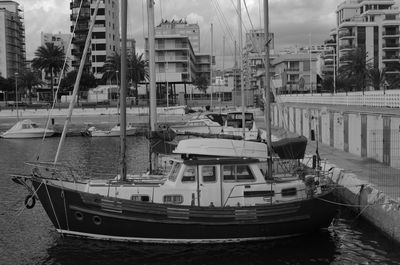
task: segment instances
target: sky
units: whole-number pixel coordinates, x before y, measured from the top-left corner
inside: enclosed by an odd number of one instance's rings
[[[183,18],[192,23],[198,23],[200,27],[201,52],[211,52],[211,35],[210,30],[212,22],[214,28],[213,41],[213,52],[219,65],[222,60],[223,48],[223,36],[226,36],[225,53],[225,66],[233,62],[234,46],[234,39],[238,39],[238,18],[236,6],[238,0],[155,0],[155,25],[159,24],[162,18],[170,20]],[[307,46],[311,40],[312,44],[322,44],[324,40],[329,39],[329,31],[336,26],[336,7],[343,0],[269,0],[270,18],[270,31],[275,34],[275,48],[278,50],[286,47]],[[71,24],[70,17],[69,0],[15,0],[23,6],[24,13],[26,36],[27,59],[33,58],[34,52],[40,45],[40,33],[69,33]],[[137,52],[142,52],[144,45],[144,37],[147,33],[146,0],[128,0],[128,36],[137,39]],[[242,0],[243,37],[248,30],[262,26],[262,6],[263,0],[246,0],[249,17]]]

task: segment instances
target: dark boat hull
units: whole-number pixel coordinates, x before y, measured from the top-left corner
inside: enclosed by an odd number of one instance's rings
[[[313,232],[321,228],[325,228],[329,226],[335,214],[336,208],[325,200],[332,200],[332,193],[327,193],[321,197],[308,199],[303,201],[251,207],[203,207],[181,206],[140,202],[112,198],[66,189],[49,184],[41,183],[43,179],[33,178],[32,181],[38,197],[51,220],[58,232],[67,235],[107,240],[141,242],[168,243],[220,243],[265,240],[290,237]]]

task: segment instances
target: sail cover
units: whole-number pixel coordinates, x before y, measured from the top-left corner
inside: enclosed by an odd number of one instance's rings
[[[286,138],[272,142],[272,148],[275,153],[282,159],[303,159],[304,157],[305,152],[307,144],[307,138],[303,136],[298,136],[300,137]]]

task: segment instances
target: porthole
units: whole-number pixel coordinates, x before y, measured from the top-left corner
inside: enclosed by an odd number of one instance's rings
[[[83,219],[83,214],[81,212],[77,211],[78,212],[74,212],[76,213],[74,214],[76,219],[79,221],[82,221]]]
[[[102,222],[101,217],[97,216],[93,216],[92,220],[94,224],[99,225],[101,225]]]

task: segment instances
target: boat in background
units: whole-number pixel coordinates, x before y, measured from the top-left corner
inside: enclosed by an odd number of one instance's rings
[[[221,132],[222,135],[226,135],[238,137],[243,137],[243,132],[244,130],[244,140],[248,140],[252,141],[259,140],[259,132],[255,122],[253,113],[249,112],[244,113],[245,126],[244,124],[245,129],[243,130],[243,120],[242,122],[243,112],[231,112],[227,114],[225,122]]]
[[[85,136],[98,137],[119,137],[120,135],[120,125],[118,124],[112,128],[110,129],[112,130],[100,130],[95,128],[97,127],[93,126],[92,126],[84,131],[80,133]],[[133,136],[137,134],[138,132],[138,128],[129,124],[126,128],[126,136]]]
[[[210,119],[204,116],[200,116],[189,120],[184,124],[180,125],[175,125],[170,127],[177,135],[192,134],[211,134],[213,135],[221,133],[222,127],[218,122],[213,121]]]
[[[56,131],[49,129],[41,128],[35,123],[28,119],[17,122],[12,128],[11,128],[7,131],[3,133],[0,137],[8,139],[15,139],[32,138],[36,138],[49,137],[54,135]]]

